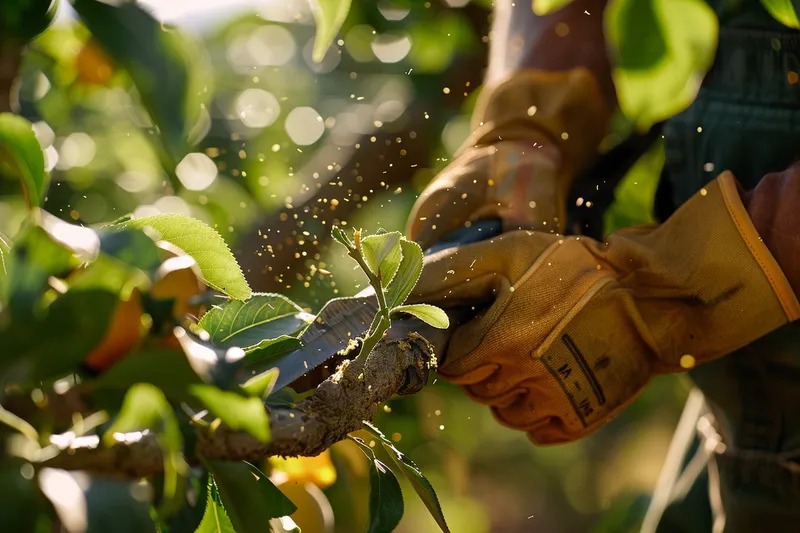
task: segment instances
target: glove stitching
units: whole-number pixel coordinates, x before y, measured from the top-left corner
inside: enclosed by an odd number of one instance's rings
[[[577,314],[585,308],[586,303],[594,297],[601,288],[616,280],[609,276],[604,276],[592,285],[571,308],[547,336],[539,346],[530,352],[534,360],[540,361],[550,347],[566,328],[567,325],[574,319]]]
[[[548,258],[554,254],[557,248],[563,245],[564,239],[560,239],[553,243],[545,249],[533,263],[512,286],[514,292],[532,276],[534,272],[538,270],[543,262]],[[528,236],[535,235],[535,233],[530,231],[526,231]]]

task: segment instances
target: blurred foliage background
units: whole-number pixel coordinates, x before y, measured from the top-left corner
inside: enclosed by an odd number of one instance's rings
[[[87,225],[109,222],[125,214],[184,213],[211,223],[230,242],[254,290],[281,292],[313,311],[333,296],[354,294],[366,284],[328,237],[331,224],[402,231],[414,199],[468,135],[469,116],[487,60],[491,6],[488,0],[388,0],[355,3],[339,36],[320,65],[310,60],[315,27],[306,0],[199,1],[153,0],[143,2],[179,40],[190,67],[188,105],[193,152],[177,161],[159,147],[153,127],[130,82],[69,12],[65,2],[55,26],[37,38],[25,51],[20,88],[20,113],[33,122],[53,178],[45,208],[63,219]],[[659,377],[622,416],[591,437],[571,445],[537,449],[521,434],[499,426],[487,410],[470,402],[457,389],[438,380],[414,397],[391,402],[376,422],[423,469],[437,489],[452,532],[634,532],[642,518],[688,388],[678,377]],[[366,525],[368,484],[366,464],[347,442],[333,448],[338,481],[325,490],[336,514],[337,532],[361,531]],[[616,190],[617,200],[606,214],[607,229],[651,221],[652,198],[663,156],[658,148],[642,158]],[[0,233],[14,234],[26,214],[16,183],[0,180]],[[410,496],[400,532],[436,532],[436,525],[417,499]],[[169,79],[157,79],[157,91],[170,92]]]

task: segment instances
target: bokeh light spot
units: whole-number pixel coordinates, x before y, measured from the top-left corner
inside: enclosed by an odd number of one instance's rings
[[[250,88],[242,92],[238,97],[236,101],[236,112],[243,124],[252,128],[262,128],[273,124],[280,114],[280,106],[276,98],[270,93],[262,89],[254,88]]]
[[[324,122],[318,112],[314,109],[310,107],[297,107],[290,112],[286,119],[285,128],[288,135],[295,144],[302,146],[310,145],[317,141],[321,137],[325,130]]]
[[[83,167],[87,165],[94,159],[96,152],[96,144],[88,134],[81,132],[77,132],[71,134],[63,140],[60,146],[57,167],[63,170],[67,170],[74,167]]]
[[[117,176],[116,181],[121,188],[129,192],[138,193],[146,190],[152,187],[156,184],[155,178],[151,175],[145,173],[134,171],[128,171]]]
[[[396,63],[402,60],[407,56],[411,49],[411,41],[409,37],[405,35],[400,36],[396,35],[385,34],[377,37],[371,44],[372,51],[379,60],[384,63]]]
[[[273,25],[269,25],[258,28],[251,34],[247,44],[248,51],[251,57],[256,60],[259,65],[280,66],[285,64],[292,60],[296,52],[297,47],[291,32],[281,26]]]
[[[217,176],[217,168],[213,161],[206,155],[202,153],[191,153],[186,155],[176,168],[176,174],[181,183],[189,190],[197,191],[206,189],[214,182]]]

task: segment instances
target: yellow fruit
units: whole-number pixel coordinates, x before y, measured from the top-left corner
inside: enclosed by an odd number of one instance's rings
[[[334,483],[337,478],[336,471],[331,459],[330,451],[327,450],[315,457],[278,458],[278,457],[270,458],[270,462],[274,468],[286,474],[288,480],[300,483],[312,483],[321,489],[325,489]]]
[[[278,488],[299,508],[291,517],[303,533],[334,533],[334,522],[333,511],[327,498],[319,488],[311,483],[302,483],[286,480],[277,484]]]
[[[77,55],[75,66],[77,73],[77,77],[80,82],[91,85],[107,85],[113,77],[115,68],[112,60],[102,47],[94,40],[90,38],[84,45]]]
[[[86,366],[98,372],[104,371],[126,356],[139,341],[142,333],[142,318],[143,310],[139,290],[134,290],[128,300],[121,300],[116,307],[109,326],[103,339],[87,356],[84,360]]]

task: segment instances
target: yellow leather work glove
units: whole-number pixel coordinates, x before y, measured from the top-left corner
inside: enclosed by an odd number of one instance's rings
[[[566,219],[566,200],[573,178],[596,154],[598,144],[607,132],[611,112],[603,98],[596,80],[587,69],[577,68],[571,70],[552,72],[534,70],[519,72],[497,86],[483,88],[472,117],[472,135],[464,144],[456,158],[421,194],[410,215],[407,234],[425,248],[457,229],[477,220],[490,218],[503,220],[504,231],[522,228],[558,232]]]
[[[687,202],[661,226],[629,228],[616,232],[601,243],[585,237],[561,236],[535,231],[516,231],[482,242],[429,255],[412,299],[445,307],[475,306],[477,316],[454,331],[439,369],[444,378],[462,386],[473,399],[490,406],[501,423],[527,432],[536,444],[554,444],[575,440],[599,428],[633,400],[655,374],[681,371],[731,352],[800,316],[800,304],[775,260],[759,237],[738,194],[734,176],[726,172]]]

